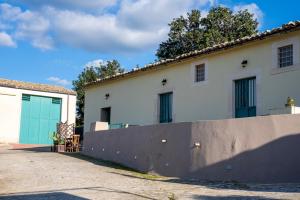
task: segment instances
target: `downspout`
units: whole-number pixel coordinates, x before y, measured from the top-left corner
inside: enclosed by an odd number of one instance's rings
[[[67,95],[67,124],[69,124],[69,95]]]

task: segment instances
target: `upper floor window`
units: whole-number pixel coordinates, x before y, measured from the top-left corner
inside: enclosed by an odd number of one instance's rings
[[[195,82],[200,82],[205,81],[205,64],[198,64],[200,65],[196,65],[195,68]]]
[[[281,68],[291,66],[293,65],[293,45],[291,45],[293,44],[281,47],[278,48],[278,66]]]

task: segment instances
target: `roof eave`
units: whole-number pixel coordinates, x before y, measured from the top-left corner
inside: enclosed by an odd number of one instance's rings
[[[294,32],[300,30],[300,21],[291,22],[280,27],[250,36],[245,37],[234,41],[227,42],[200,50],[194,51],[180,55],[172,59],[168,59],[159,61],[155,63],[149,64],[141,68],[134,70],[132,70],[126,73],[122,74],[91,82],[85,85],[85,90],[93,86],[98,85],[102,83],[119,79],[126,77],[145,71],[151,70],[151,69],[172,63],[181,62],[187,59],[203,55],[207,55],[213,53],[225,50],[230,49],[259,40],[263,40],[279,34],[290,32]]]

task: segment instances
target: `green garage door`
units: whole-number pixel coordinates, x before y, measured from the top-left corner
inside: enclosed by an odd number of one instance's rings
[[[27,95],[22,95],[22,111],[21,116],[20,139],[20,143],[25,144],[52,144],[52,140],[49,138],[49,134],[56,131],[56,123],[60,122],[61,110],[61,99],[57,98],[46,97]]]

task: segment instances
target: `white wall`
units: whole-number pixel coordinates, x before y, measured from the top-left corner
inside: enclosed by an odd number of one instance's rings
[[[15,133],[18,133],[19,129],[19,124],[15,123],[19,116],[19,101],[16,95],[14,94],[4,94],[0,91],[0,142],[9,142],[9,143],[18,141],[18,135]]]
[[[158,122],[158,93],[173,91],[173,122],[179,122],[230,118],[234,117],[234,96],[233,92],[234,80],[256,76],[257,98],[257,115],[268,115],[271,108],[280,108],[284,106],[288,96],[293,97],[299,105],[300,101],[300,94],[299,90],[300,80],[300,66],[299,59],[295,59],[294,66],[283,69],[274,69],[273,58],[273,48],[279,43],[285,43],[290,40],[299,43],[300,41],[300,32],[285,34],[265,40],[261,40],[232,49],[223,51],[209,55],[199,56],[195,58],[173,64],[164,65],[157,69],[119,80],[110,81],[97,86],[92,86],[86,90],[85,111],[85,131],[89,130],[90,123],[100,120],[100,108],[107,107],[111,107],[111,119],[112,123],[124,123],[144,125],[150,124],[154,124]],[[206,63],[207,67],[207,80],[202,84],[193,84],[193,68],[195,63]],[[248,64],[246,68],[241,68],[241,62],[248,59]],[[161,82],[165,77],[169,82],[163,87]],[[110,94],[109,99],[105,99],[106,92]],[[298,49],[294,56],[300,57]]]
[[[20,126],[22,105],[22,94],[27,94],[40,96],[61,98],[62,100],[61,121],[64,122],[68,121],[68,123],[75,123],[76,107],[76,96],[72,95],[54,93],[34,91],[26,90],[11,88],[4,87],[0,87],[0,143],[19,143]]]

